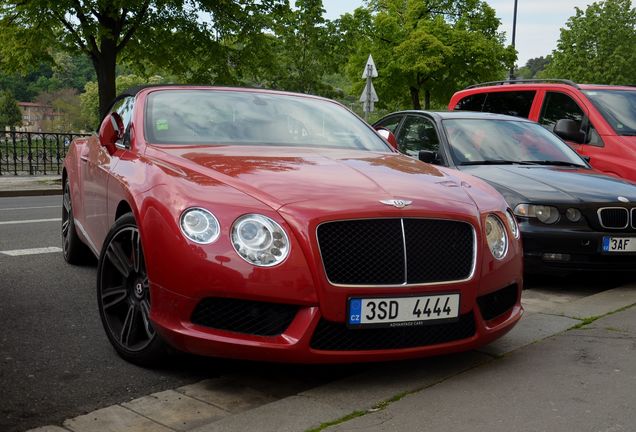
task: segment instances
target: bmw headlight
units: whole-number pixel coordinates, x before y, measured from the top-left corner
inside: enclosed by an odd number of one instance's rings
[[[519,238],[519,228],[516,220],[514,215],[512,214],[511,210],[507,210],[505,214],[509,226],[514,237],[515,238]]]
[[[554,224],[559,220],[560,216],[559,211],[556,207],[541,205],[523,204],[519,204],[514,211],[515,215],[525,217],[536,218],[542,222],[546,224]]]
[[[503,223],[496,215],[489,215],[486,219],[485,228],[485,232],[488,245],[493,255],[497,259],[502,259],[506,255],[508,247],[508,241],[505,228]]]
[[[184,211],[180,218],[180,224],[181,230],[185,237],[199,244],[208,244],[213,242],[219,237],[220,231],[220,224],[214,215],[206,209],[200,208],[189,208]]]
[[[290,245],[288,237],[282,227],[275,221],[265,216],[257,214],[249,214],[240,217],[235,221],[232,227],[231,236],[233,245],[236,251],[243,259],[251,264],[264,267],[271,266],[278,264],[285,260],[289,253]]]

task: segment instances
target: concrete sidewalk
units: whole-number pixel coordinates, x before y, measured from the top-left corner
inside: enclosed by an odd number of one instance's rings
[[[0,197],[38,196],[49,195],[62,195],[61,175],[33,176],[22,175],[18,176],[6,175],[0,176]]]
[[[636,364],[633,360],[636,344],[636,285],[627,285],[564,303],[536,305],[508,335],[478,351],[437,358],[378,364],[358,374],[272,401],[259,400],[240,409],[228,409],[226,402],[238,396],[228,386],[226,394],[202,383],[152,395],[106,408],[65,421],[63,427],[49,426],[33,430],[40,432],[92,432],[186,431],[199,432],[237,431],[281,432],[354,431],[494,431],[632,431],[636,418]]]

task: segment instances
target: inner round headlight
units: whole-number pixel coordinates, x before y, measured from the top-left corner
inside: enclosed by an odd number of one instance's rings
[[[246,261],[254,265],[261,266],[273,266],[285,260],[289,253],[290,246],[288,237],[282,227],[275,221],[265,216],[257,214],[249,214],[240,217],[233,223],[231,234],[232,243],[237,253]]]
[[[514,238],[519,238],[519,228],[516,220],[515,217],[510,210],[507,210],[505,214],[506,214],[506,218],[509,225]]]
[[[496,215],[490,215],[486,218],[485,227],[485,232],[488,245],[493,255],[497,259],[501,259],[506,255],[508,246],[508,241],[505,228],[501,220]]]
[[[220,231],[220,224],[214,215],[207,210],[200,208],[188,208],[182,214],[180,220],[180,226],[183,234],[189,239],[197,243],[204,244],[208,244],[213,242],[219,237]]]
[[[575,208],[568,208],[566,211],[566,217],[569,221],[574,222],[578,222],[582,219],[582,215],[581,211]]]

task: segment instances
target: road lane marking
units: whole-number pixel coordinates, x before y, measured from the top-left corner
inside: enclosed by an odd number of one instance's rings
[[[0,225],[23,224],[30,223],[53,222],[57,222],[61,221],[61,218],[52,218],[50,219],[38,219],[28,220],[6,221],[2,221],[1,220]]]
[[[17,256],[30,255],[50,253],[55,253],[62,252],[62,249],[58,247],[43,247],[45,248],[40,248],[22,249],[14,250],[0,251],[0,255],[1,254],[12,256]]]
[[[55,208],[59,208],[62,206],[60,205],[53,205],[51,206],[46,206],[26,207],[6,208],[0,208],[0,211],[8,211],[25,210],[40,209]]]

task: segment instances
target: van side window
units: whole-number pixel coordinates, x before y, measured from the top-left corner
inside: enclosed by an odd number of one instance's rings
[[[495,92],[487,93],[487,95],[482,111],[486,112],[509,115],[524,118],[528,118],[530,113],[531,108],[536,92],[534,91],[507,91],[505,92]]]
[[[486,93],[479,93],[477,94],[470,95],[461,99],[454,108],[454,110],[470,111],[474,111],[481,112],[484,103],[486,98]]]
[[[546,93],[538,122],[548,130],[553,131],[556,122],[560,119],[570,119],[576,121],[581,129],[588,128],[587,135],[587,144],[598,146],[603,146],[603,142],[593,126],[589,122],[584,112],[574,100],[569,96],[563,93],[557,92],[546,92]]]

